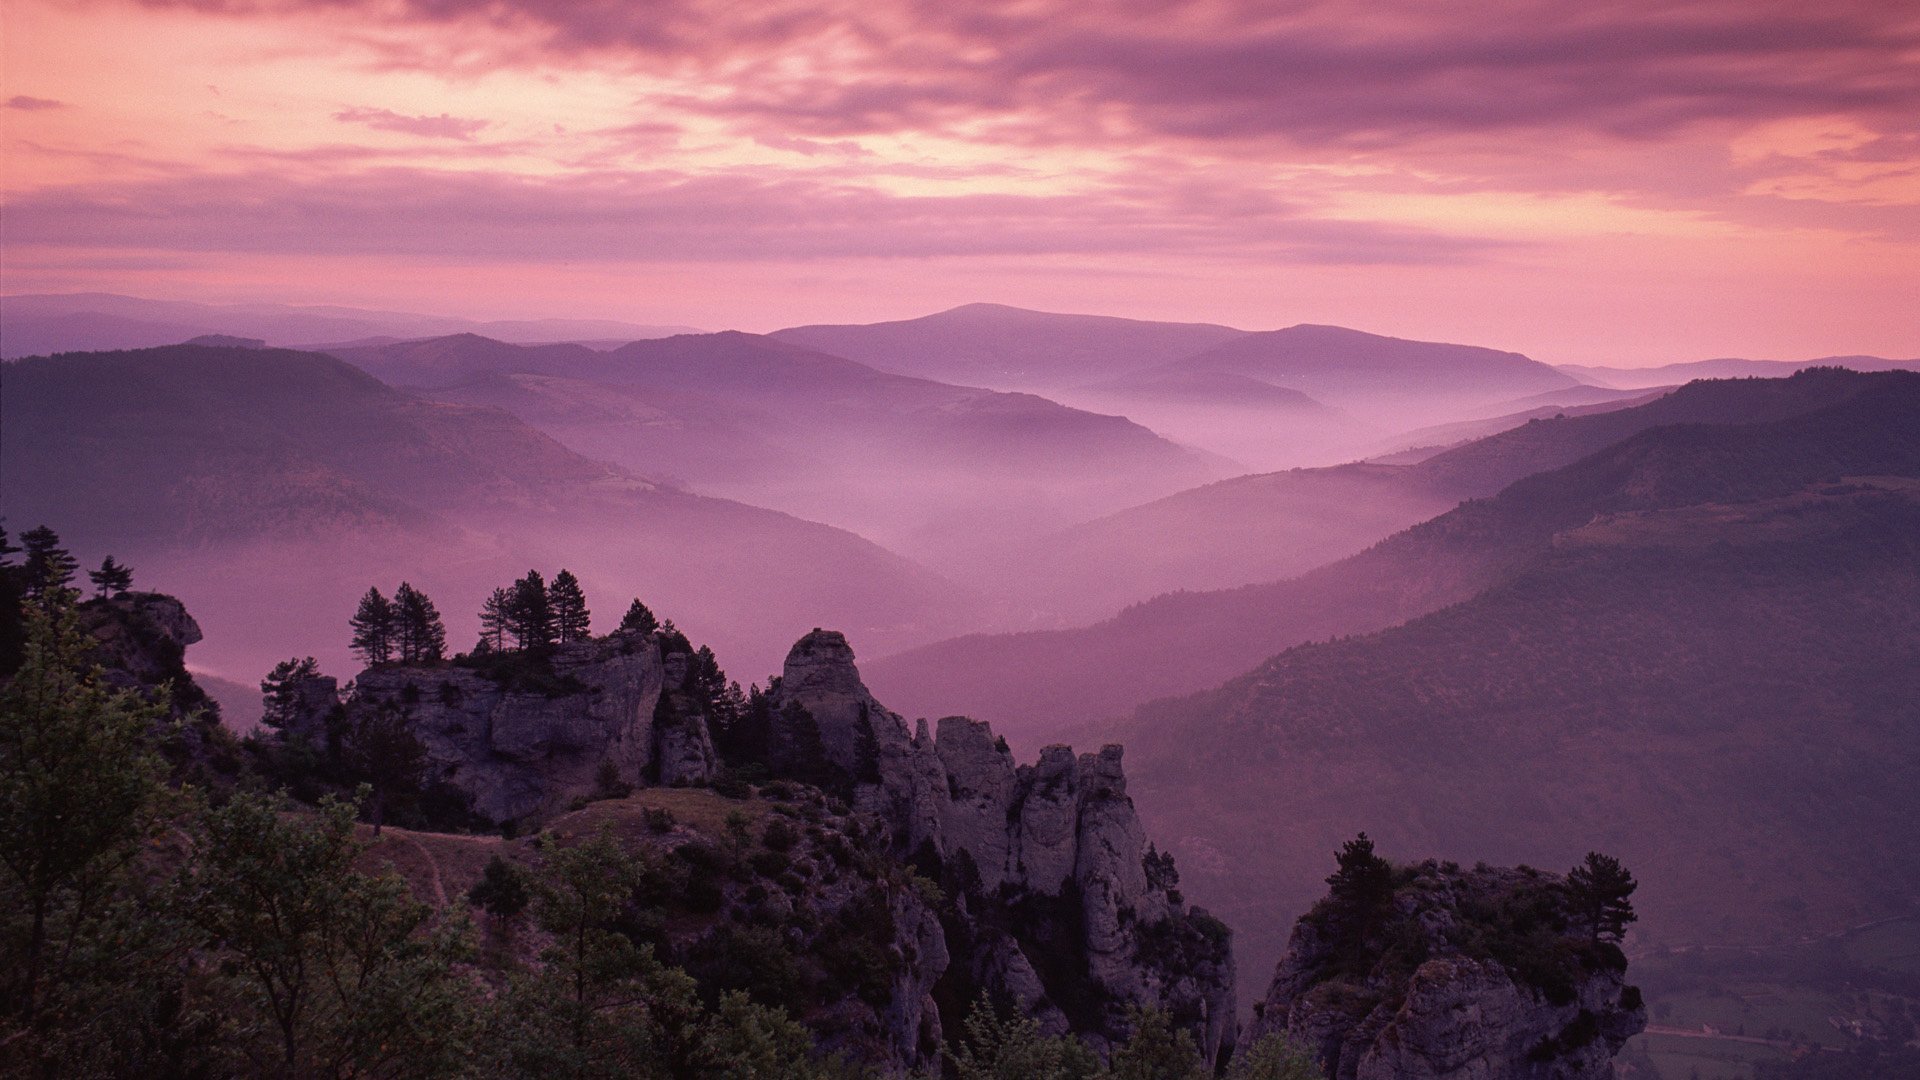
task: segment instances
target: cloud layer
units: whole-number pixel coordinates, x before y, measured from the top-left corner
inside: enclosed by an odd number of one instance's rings
[[[648,0],[20,0],[24,32],[43,36],[13,81],[38,90],[5,103],[27,115],[7,130],[9,246],[48,266],[222,254],[495,265],[808,263],[837,280],[880,273],[922,295],[965,286],[980,260],[1071,259],[1087,280],[1150,280],[1203,266],[1209,279],[1296,281],[1288,268],[1393,268],[1383,309],[1443,294],[1483,313],[1493,345],[1505,310],[1542,303],[1555,267],[1578,270],[1598,321],[1602,297],[1646,287],[1649,265],[1688,275],[1665,286],[1733,299],[1832,280],[1833,327],[1884,326],[1876,342],[1833,340],[1831,351],[1878,348],[1920,335],[1867,305],[1920,263],[1920,9],[1878,0],[1838,0],[1816,8],[1783,0],[1477,0],[1448,6],[1413,0],[972,0]],[[1329,316],[1326,311],[1188,313],[1256,325]]]

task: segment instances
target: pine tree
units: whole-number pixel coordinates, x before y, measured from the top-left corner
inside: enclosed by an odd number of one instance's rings
[[[1338,870],[1327,879],[1333,899],[1351,912],[1363,914],[1372,912],[1390,898],[1392,890],[1392,866],[1375,854],[1374,843],[1361,831],[1355,840],[1346,842],[1336,856]]]
[[[494,651],[504,650],[512,622],[512,594],[505,588],[495,588],[484,603],[480,616],[483,641]]]
[[[301,701],[300,684],[319,675],[317,663],[313,656],[293,658],[278,663],[260,684],[263,700],[262,725],[283,732],[297,719]]]
[[[53,594],[66,590],[79,566],[71,553],[59,546],[59,537],[54,531],[44,525],[24,533],[21,538],[26,555],[24,562],[25,593],[30,598],[46,602]]]
[[[132,572],[131,568],[119,563],[109,554],[98,569],[87,573],[96,590],[96,597],[101,598],[124,593],[132,586]]]
[[[553,644],[555,635],[545,581],[537,570],[529,570],[528,574],[513,585],[510,628],[520,649],[544,648]]]
[[[652,634],[660,625],[653,612],[636,597],[631,603],[618,628],[618,632],[627,633]]]
[[[444,659],[446,632],[439,613],[429,598],[406,582],[402,582],[397,591],[392,605],[395,625],[395,642],[401,662],[411,664],[433,663]]]
[[[351,620],[353,631],[351,646],[369,666],[387,663],[392,657],[395,645],[396,615],[394,605],[383,596],[377,588],[371,588],[360,602],[359,608]]]
[[[576,577],[563,567],[555,576],[548,590],[548,600],[555,631],[560,642],[568,643],[586,640],[590,635],[590,614],[583,591]]]
[[[1616,858],[1591,851],[1583,864],[1570,870],[1566,879],[1567,890],[1594,943],[1605,941],[1619,942],[1623,938],[1626,926],[1638,919],[1628,898],[1637,889],[1637,882]]]

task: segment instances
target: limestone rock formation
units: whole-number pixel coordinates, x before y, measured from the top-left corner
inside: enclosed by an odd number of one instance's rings
[[[473,813],[490,821],[531,823],[553,815],[613,785],[705,783],[716,769],[709,725],[682,691],[688,675],[687,653],[662,653],[662,635],[618,634],[559,646],[542,655],[502,654],[465,663],[424,666],[380,665],[360,673],[343,708],[347,731],[387,720],[395,721],[423,744],[428,781],[450,786],[468,797]],[[322,733],[326,719],[317,706],[330,698],[329,687],[314,687],[301,723],[311,737]]]
[[[1613,1056],[1647,1021],[1638,990],[1624,981],[1625,962],[1615,945],[1591,940],[1571,924],[1560,877],[1528,869],[1460,868],[1430,863],[1401,870],[1389,906],[1362,932],[1331,897],[1300,920],[1265,999],[1257,1005],[1251,1038],[1276,1030],[1313,1049],[1332,1080],[1610,1080]]]
[[[1148,881],[1144,828],[1126,791],[1121,748],[1114,744],[1076,758],[1068,746],[1048,746],[1035,765],[1016,767],[1008,749],[987,724],[960,717],[944,718],[929,739],[924,720],[911,735],[903,719],[877,702],[863,684],[844,635],[817,629],[797,642],[771,695],[775,743],[787,749],[775,759],[775,773],[821,765],[857,809],[878,817],[891,832],[896,857],[938,866],[965,901],[949,934],[975,943],[964,965],[981,986],[1006,996],[1048,1027],[1071,1028],[1098,1043],[1122,1036],[1127,1005],[1164,1007],[1193,1032],[1210,1060],[1219,1060],[1235,1041],[1234,989],[1226,927],[1174,896],[1169,884]],[[982,929],[982,920],[1010,927],[1005,933]],[[810,746],[822,762],[806,761]]]

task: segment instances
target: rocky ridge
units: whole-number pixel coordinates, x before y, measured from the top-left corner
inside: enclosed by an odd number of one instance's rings
[[[1647,1024],[1640,992],[1624,982],[1625,961],[1616,946],[1570,932],[1562,878],[1527,868],[1460,868],[1431,862],[1401,869],[1388,908],[1361,940],[1330,897],[1300,920],[1264,999],[1256,1004],[1250,1038],[1278,1031],[1311,1048],[1333,1080],[1612,1080],[1612,1056]]]
[[[288,734],[318,741],[331,730],[364,731],[385,722],[408,730],[423,749],[426,782],[454,788],[484,820],[534,826],[590,801],[638,788],[699,786],[736,773],[811,785],[852,816],[844,828],[939,885],[946,902],[936,910],[903,894],[890,900],[895,955],[911,956],[884,1007],[893,1064],[925,1064],[943,1020],[956,1023],[982,994],[1016,1005],[1053,1034],[1075,1033],[1100,1047],[1125,1039],[1129,1006],[1149,1005],[1167,1009],[1213,1061],[1223,1060],[1235,1042],[1236,1018],[1229,935],[1223,924],[1180,900],[1170,858],[1149,859],[1146,834],[1127,792],[1119,745],[1076,756],[1069,746],[1049,746],[1035,764],[1020,766],[987,725],[957,716],[909,727],[867,692],[843,634],[817,629],[797,642],[760,704],[768,727],[766,761],[723,761],[691,669],[698,662],[675,633],[621,634],[555,647],[537,662],[515,652],[424,667],[380,665],[361,672],[343,699],[329,677],[306,679],[289,693],[301,703]]]

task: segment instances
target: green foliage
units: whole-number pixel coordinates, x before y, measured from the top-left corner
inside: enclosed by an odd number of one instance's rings
[[[1324,1071],[1308,1049],[1292,1041],[1282,1032],[1270,1032],[1237,1052],[1226,1074],[1227,1080],[1324,1080]]]
[[[22,1026],[42,1032],[71,1022],[62,999],[73,961],[87,959],[102,927],[102,909],[115,889],[123,885],[143,842],[162,826],[162,763],[151,742],[168,713],[165,698],[151,704],[134,692],[110,689],[91,660],[92,647],[63,591],[26,610],[23,664],[0,692],[0,865],[0,910],[8,963],[0,964],[0,1021],[10,1033]]]
[[[570,846],[548,845],[542,875],[535,881],[535,922],[551,939],[537,969],[517,974],[492,1017],[486,1045],[493,1067],[506,1074],[551,1077],[673,1077],[698,1051],[699,1008],[692,978],[659,962],[650,948],[636,944],[619,929],[646,868],[604,833]]]
[[[233,961],[221,967],[233,1052],[249,1072],[291,1075],[415,1076],[447,1073],[465,1053],[471,1032],[471,988],[454,972],[454,962],[465,955],[465,927],[458,922],[434,928],[429,907],[413,899],[404,882],[394,875],[369,876],[353,867],[364,846],[355,837],[353,804],[328,799],[317,816],[289,814],[277,800],[245,793],[200,816],[195,859],[182,868],[176,885],[178,909],[210,947]]]
[[[947,1048],[945,1056],[958,1080],[1093,1080],[1105,1074],[1098,1057],[1076,1038],[1044,1036],[1033,1018],[1001,1013],[984,992],[973,1003],[956,1047]]]
[[[1129,1009],[1128,1020],[1131,1033],[1127,1042],[1115,1050],[1110,1065],[1110,1080],[1206,1080],[1209,1074],[1188,1032],[1174,1027],[1171,1017],[1164,1011],[1148,1008]]]
[[[489,861],[483,871],[482,877],[467,893],[467,902],[481,908],[490,915],[503,920],[514,920],[524,912],[532,900],[532,890],[529,873],[517,864],[504,859],[496,854]]]

